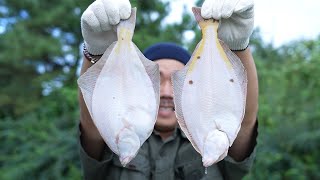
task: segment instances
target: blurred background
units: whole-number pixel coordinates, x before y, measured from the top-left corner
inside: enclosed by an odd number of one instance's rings
[[[82,179],[77,144],[77,129],[79,121],[79,112],[77,100],[77,80],[82,60],[80,18],[81,14],[92,1],[62,0],[43,1],[39,0],[0,0],[0,148],[0,179]],[[320,38],[319,3],[315,0],[297,1],[256,0],[256,27],[251,39],[251,45],[254,55],[259,77],[259,130],[257,156],[253,169],[246,179],[320,179],[320,96]],[[192,52],[202,36],[189,8],[194,5],[201,6],[202,1],[162,0],[131,0],[132,5],[138,8],[138,18],[133,42],[142,50],[153,43],[163,41],[172,41],[182,45]]]

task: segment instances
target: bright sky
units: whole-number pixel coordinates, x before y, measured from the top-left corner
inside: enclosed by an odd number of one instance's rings
[[[320,0],[255,0],[255,27],[259,27],[261,31],[261,35],[266,42],[272,42],[276,47],[293,40],[302,39],[311,39],[315,38],[320,35]],[[168,22],[180,21],[183,5],[187,5],[187,9],[191,12],[191,8],[194,4],[195,0],[188,0],[187,2],[183,0],[171,0],[172,4],[172,12],[168,18]]]

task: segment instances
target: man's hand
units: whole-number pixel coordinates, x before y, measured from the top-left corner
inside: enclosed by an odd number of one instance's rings
[[[113,30],[113,26],[119,23],[121,19],[128,19],[131,14],[131,5],[129,0],[96,0],[85,10],[81,17],[81,28],[86,47],[91,54],[96,55],[100,55],[104,53],[108,46],[117,40],[116,32]]]
[[[254,25],[254,4],[253,0],[205,0],[202,6],[201,10],[201,14],[203,18],[208,19],[212,18],[220,21],[220,25],[218,31],[218,37],[228,45],[231,50],[242,50],[246,48],[249,43],[249,39],[252,33]]]

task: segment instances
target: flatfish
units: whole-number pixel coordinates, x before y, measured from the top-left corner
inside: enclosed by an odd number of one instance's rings
[[[240,60],[223,42],[219,40],[217,34],[219,22],[213,19],[203,19],[201,16],[201,8],[193,8],[193,11],[202,31],[202,39],[198,44],[189,62],[182,70],[175,72],[172,76],[174,94],[175,110],[179,125],[189,139],[196,151],[202,155],[203,166],[207,167],[221,160],[227,155],[229,147],[232,145],[240,129],[245,110],[247,81],[246,71]]]
[[[120,162],[124,166],[132,160],[136,155],[140,147],[152,133],[157,116],[159,105],[159,95],[160,79],[159,68],[157,64],[145,58],[140,51],[132,41],[136,17],[136,10],[135,7],[132,11],[131,17],[127,20],[121,21],[117,27],[117,31],[118,41],[114,42],[106,51],[99,61],[91,67],[79,78],[78,83],[91,116],[100,134],[110,149],[119,156]]]

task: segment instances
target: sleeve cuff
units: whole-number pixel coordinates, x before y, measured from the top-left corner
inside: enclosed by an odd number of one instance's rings
[[[96,177],[102,174],[99,173],[102,173],[104,168],[112,161],[114,155],[111,150],[106,147],[101,161],[99,161],[89,156],[85,150],[84,149],[81,143],[80,138],[81,133],[80,129],[80,125],[79,123],[78,134],[78,143],[80,156],[80,160],[83,171],[84,178],[87,179],[91,179],[88,177]]]
[[[256,147],[255,147],[251,154],[246,158],[242,161],[238,161],[234,160],[231,156],[228,155],[224,160],[227,162],[231,163],[235,165],[244,167],[246,169],[250,169],[252,165],[256,155]]]
[[[258,119],[256,120],[255,131],[253,135],[254,137],[254,142],[252,144],[252,149],[250,154],[245,159],[241,161],[237,161],[232,158],[231,156],[227,155],[225,159],[223,159],[227,162],[231,163],[235,165],[239,165],[245,167],[246,169],[250,169],[256,156],[257,143],[258,131]]]
[[[99,161],[89,156],[85,151],[82,146],[80,142],[79,141],[80,156],[82,164],[84,168],[90,168],[99,167],[111,161],[113,157],[113,153],[108,151],[109,150],[105,150],[103,157],[101,161]]]

